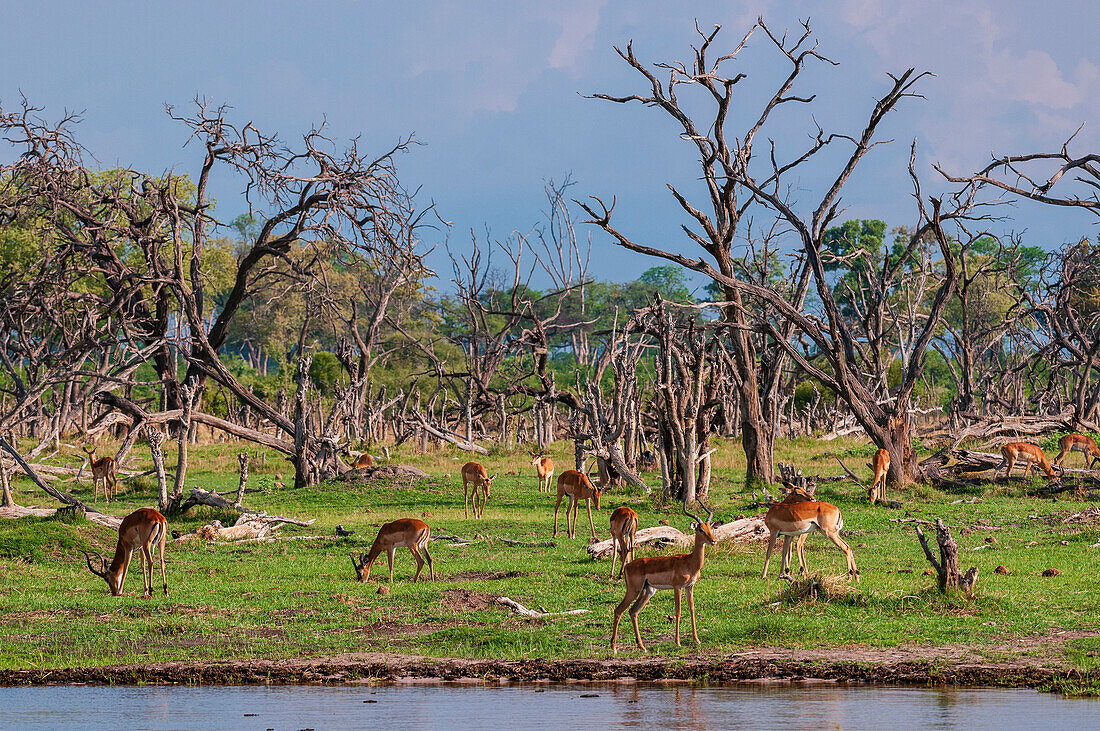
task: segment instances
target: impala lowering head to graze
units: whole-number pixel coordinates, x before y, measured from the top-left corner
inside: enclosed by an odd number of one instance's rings
[[[97,501],[99,482],[103,481],[103,490],[106,501],[109,505],[110,498],[117,496],[117,464],[115,459],[109,456],[98,459],[95,458],[96,447],[85,445],[81,448],[88,456],[88,461],[93,477],[93,502]],[[110,494],[107,493],[110,488]]]
[[[351,557],[359,581],[368,582],[372,565],[382,551],[386,552],[389,566],[390,582],[393,582],[393,564],[396,549],[403,546],[409,549],[417,563],[417,567],[413,582],[418,580],[426,560],[429,569],[431,580],[435,580],[433,562],[427,547],[431,534],[429,526],[419,519],[406,518],[393,521],[381,526],[376,538],[368,552],[358,557],[353,553]]]
[[[685,591],[691,614],[692,634],[696,644],[700,643],[696,627],[696,616],[693,597],[693,587],[699,578],[704,562],[705,545],[714,545],[716,541],[711,528],[713,513],[700,502],[709,515],[704,522],[684,508],[684,513],[695,519],[693,525],[695,542],[693,551],[688,554],[639,558],[631,561],[624,568],[626,587],[625,597],[614,610],[614,615],[611,643],[613,654],[617,653],[617,633],[621,616],[628,606],[638,647],[644,652],[646,648],[642,640],[638,623],[638,614],[659,589],[673,589],[675,599],[675,643],[680,646],[681,591]]]
[[[374,459],[369,453],[357,453],[353,452],[352,455],[353,458],[349,466],[355,469],[370,467],[374,466]]]
[[[162,514],[152,508],[141,508],[125,517],[119,527],[118,531],[119,535],[113,560],[110,564],[99,554],[95,554],[102,566],[98,571],[93,564],[91,556],[88,551],[83,552],[92,573],[104,579],[107,583],[112,595],[121,596],[133,550],[141,549],[140,558],[145,598],[152,597],[152,582],[153,560],[151,546],[159,543],[160,555],[164,593],[168,594],[166,575],[164,561],[164,554],[167,532],[167,521]]]
[[[1046,473],[1051,478],[1059,477],[1063,472],[1060,466],[1057,473],[1047,459],[1045,454],[1039,446],[1023,442],[1011,442],[1002,446],[1001,451],[1003,458],[1002,464],[1007,466],[1005,476],[1006,480],[1019,459],[1023,459],[1026,464],[1023,476],[1026,480],[1033,465],[1038,464]]]
[[[539,491],[550,492],[555,465],[551,457],[543,454],[533,455],[532,466],[534,466],[539,480]]]
[[[474,516],[478,518],[482,517],[486,503],[491,495],[491,482],[496,479],[497,475],[489,476],[487,470],[477,462],[467,462],[461,470],[464,492],[464,507],[465,517],[469,518],[470,492],[470,485],[472,485]]]
[[[1060,452],[1052,463],[1056,466],[1061,466],[1062,461],[1073,451],[1079,451],[1086,455],[1088,469],[1092,469],[1094,462],[1100,459],[1100,448],[1091,437],[1077,433],[1072,433],[1064,436],[1059,439]]]
[[[868,465],[874,472],[874,479],[868,493],[872,506],[878,500],[884,499],[886,483],[886,478],[890,465],[890,457],[888,451],[884,449],[878,449],[872,460]]]
[[[557,500],[555,508],[554,529],[554,536],[556,536],[559,509],[564,496],[569,495],[569,502],[567,506],[566,521],[567,533],[570,538],[575,538],[575,525],[580,501],[585,501],[593,539],[596,535],[592,515],[592,504],[594,500],[596,509],[600,510],[600,498],[602,494],[602,489],[594,485],[585,474],[576,470],[565,470],[559,477],[557,483]],[[569,519],[572,511],[572,521]]]
[[[762,577],[766,579],[771,556],[779,536],[784,536],[784,543],[780,578],[790,578],[789,571],[791,566],[793,538],[798,537],[798,556],[801,570],[804,575],[807,570],[802,548],[806,535],[815,530],[822,532],[845,553],[849,577],[860,580],[852,549],[841,539],[839,533],[843,526],[843,520],[839,509],[831,504],[804,499],[808,496],[800,491],[792,490],[783,502],[770,504],[765,517],[765,525],[771,532]]]
[[[616,557],[620,558],[620,579],[627,562],[634,558],[635,538],[638,525],[638,516],[630,507],[622,506],[613,511],[610,518],[610,528],[612,536],[612,554],[611,577],[613,578],[615,574],[614,570]]]

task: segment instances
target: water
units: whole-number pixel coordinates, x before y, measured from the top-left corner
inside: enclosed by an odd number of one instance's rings
[[[31,730],[59,728],[100,729],[342,729],[376,727],[459,729],[470,728],[542,729],[563,728],[775,728],[850,729],[894,727],[920,729],[993,728],[1100,729],[1100,700],[1068,699],[1028,690],[978,689],[930,689],[772,684],[705,687],[619,684],[615,685],[576,685],[456,686],[452,685],[187,687],[93,687],[77,686],[0,688],[0,728]]]

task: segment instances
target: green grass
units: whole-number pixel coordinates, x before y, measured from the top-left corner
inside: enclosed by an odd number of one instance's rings
[[[338,523],[357,531],[350,539],[168,546],[169,596],[142,600],[140,576],[134,565],[124,598],[109,597],[105,582],[89,573],[79,550],[111,551],[113,532],[91,522],[44,519],[0,520],[0,668],[77,667],[121,663],[313,656],[369,651],[413,653],[439,657],[540,658],[607,657],[612,609],[623,596],[622,584],[608,580],[609,562],[587,558],[588,520],[582,508],[576,540],[559,533],[557,548],[520,548],[493,541],[493,536],[538,542],[551,538],[554,496],[541,494],[524,450],[481,460],[499,474],[484,520],[464,519],[458,472],[467,455],[451,449],[421,456],[403,450],[395,457],[428,471],[434,478],[417,486],[334,482],[300,490],[275,485],[293,482],[288,463],[271,453],[263,465],[253,460],[246,505],[276,513],[317,519],[311,528],[284,527],[282,535],[328,535]],[[703,651],[733,651],[753,647],[865,649],[969,644],[989,657],[1022,656],[1080,673],[1100,671],[1100,618],[1096,611],[1099,524],[1063,525],[1059,516],[1084,509],[1084,502],[1040,500],[992,487],[957,496],[925,487],[891,495],[905,503],[903,511],[868,507],[864,489],[849,482],[822,483],[819,497],[840,506],[863,580],[839,599],[792,599],[785,580],[760,580],[764,546],[719,546],[709,552],[696,597]],[[439,534],[486,538],[466,547],[436,540],[431,544],[438,580],[412,584],[413,559],[400,548],[390,594],[377,594],[387,579],[384,557],[367,584],[356,583],[348,553],[367,550],[378,525],[399,517],[422,517]],[[961,545],[961,564],[982,570],[976,598],[937,593],[911,526],[890,521],[906,517],[947,519]],[[710,501],[721,521],[756,512],[742,483],[743,458],[737,444],[723,443],[715,457],[716,476]],[[227,494],[236,490],[236,444],[194,447],[188,482]],[[802,438],[781,444],[777,460],[790,461],[812,474],[838,474],[840,469],[826,451],[862,456],[865,444],[852,439],[825,444]],[[607,494],[594,517],[599,537],[607,538],[610,509],[624,503],[638,511],[643,528],[663,519],[686,531],[689,518],[635,490]],[[691,644],[679,649],[672,643],[672,593],[660,592],[641,615],[642,634],[653,654],[686,656],[697,651]],[[591,613],[545,621],[518,619],[486,599],[499,594],[550,612],[585,607]],[[817,535],[805,547],[811,570],[841,574],[844,556]],[[131,484],[109,511],[120,515],[155,502],[155,481]],[[188,531],[216,517],[228,525],[234,517],[202,508],[170,521],[170,529]],[[17,503],[48,505],[50,500],[21,479],[16,481]],[[570,462],[571,446],[563,443],[553,449],[559,470]],[[629,624],[620,635],[620,654],[635,655]],[[91,483],[60,485],[89,500]],[[847,465],[870,480],[864,460],[852,458]],[[56,457],[58,463],[79,464],[79,457]],[[1054,578],[1040,576],[1047,567],[1062,571]],[[135,465],[143,468],[148,455],[139,453]],[[952,504],[978,495],[980,502]],[[993,573],[1002,564],[1010,574]]]

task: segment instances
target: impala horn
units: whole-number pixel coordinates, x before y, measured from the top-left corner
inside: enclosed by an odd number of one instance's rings
[[[103,568],[101,571],[94,568],[88,551],[82,551],[84,554],[89,568],[92,573],[102,578],[107,579],[107,568],[105,559],[99,554],[95,554],[100,561]]]
[[[713,512],[701,499],[697,498],[696,501],[706,510],[708,514],[707,523],[711,524],[714,516]]]
[[[687,502],[685,501],[683,506],[683,510],[684,514],[694,519],[696,523],[701,525],[703,522],[698,516],[692,513],[687,510]]]

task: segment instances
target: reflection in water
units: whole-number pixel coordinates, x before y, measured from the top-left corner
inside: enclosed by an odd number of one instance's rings
[[[320,687],[312,686],[240,687],[86,687],[0,688],[0,728],[37,729],[51,728],[248,729],[350,728],[397,724],[410,728],[505,728],[509,730],[573,727],[602,728],[672,727],[689,729],[746,728],[878,729],[885,725],[925,729],[980,728],[1025,728],[1062,729],[1100,728],[1100,700],[1071,700],[1027,690],[969,689],[938,690],[836,685],[829,683],[797,685],[770,683],[717,687],[620,683],[602,684],[497,686],[411,685]]]

